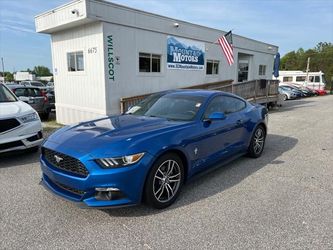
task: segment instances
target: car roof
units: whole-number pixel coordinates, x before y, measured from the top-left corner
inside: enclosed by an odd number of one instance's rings
[[[13,89],[20,88],[24,88],[28,89],[33,88],[42,89],[40,87],[36,86],[29,86],[31,85],[28,86],[17,84],[13,85],[7,85],[8,88]]]
[[[193,89],[192,89],[174,89],[176,90],[171,90],[160,92],[162,93],[175,95],[182,94],[194,96],[198,96],[207,97],[205,98],[216,95],[220,95],[222,94],[228,96],[235,97],[243,99],[242,97],[235,95],[231,93],[222,91],[214,90]]]

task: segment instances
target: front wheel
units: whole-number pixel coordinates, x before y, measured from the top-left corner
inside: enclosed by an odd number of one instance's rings
[[[181,160],[179,156],[175,154],[170,153],[164,155],[157,160],[154,164],[147,178],[144,192],[146,204],[155,208],[162,209],[167,207],[171,205],[177,198],[180,192],[183,183],[184,177],[184,167]]]
[[[263,151],[265,143],[266,133],[264,127],[261,125],[259,125],[255,130],[252,136],[250,144],[248,150],[248,155],[253,158],[257,158],[260,157]]]

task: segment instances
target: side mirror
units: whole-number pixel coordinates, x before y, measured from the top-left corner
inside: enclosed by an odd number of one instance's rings
[[[212,121],[217,120],[224,120],[226,118],[225,113],[221,112],[213,112],[213,113],[209,115],[208,120]]]

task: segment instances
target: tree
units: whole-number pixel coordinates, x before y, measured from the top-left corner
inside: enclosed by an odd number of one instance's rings
[[[52,75],[49,68],[48,68],[44,66],[35,66],[33,71],[36,75],[37,76],[52,76]]]
[[[10,82],[14,81],[14,78],[12,73],[10,72],[4,72],[5,80],[5,82]],[[3,75],[3,74],[1,71],[0,74],[1,78]]]
[[[5,80],[6,82],[10,82],[14,81],[14,77],[12,73],[9,72],[5,72]]]

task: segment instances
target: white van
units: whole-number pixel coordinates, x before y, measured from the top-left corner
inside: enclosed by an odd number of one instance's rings
[[[310,72],[308,73],[309,77],[309,79],[307,82],[306,79],[307,73],[302,71],[279,71],[279,75],[278,80],[282,83],[286,83],[299,85],[307,87],[313,89],[319,89],[324,90],[326,85],[326,82],[324,73],[320,71],[318,72]]]
[[[37,112],[29,105],[17,99],[17,98],[4,84],[0,83],[0,153],[15,150],[21,150],[28,149],[31,151],[37,151],[39,146],[43,142],[42,127],[41,122]]]

